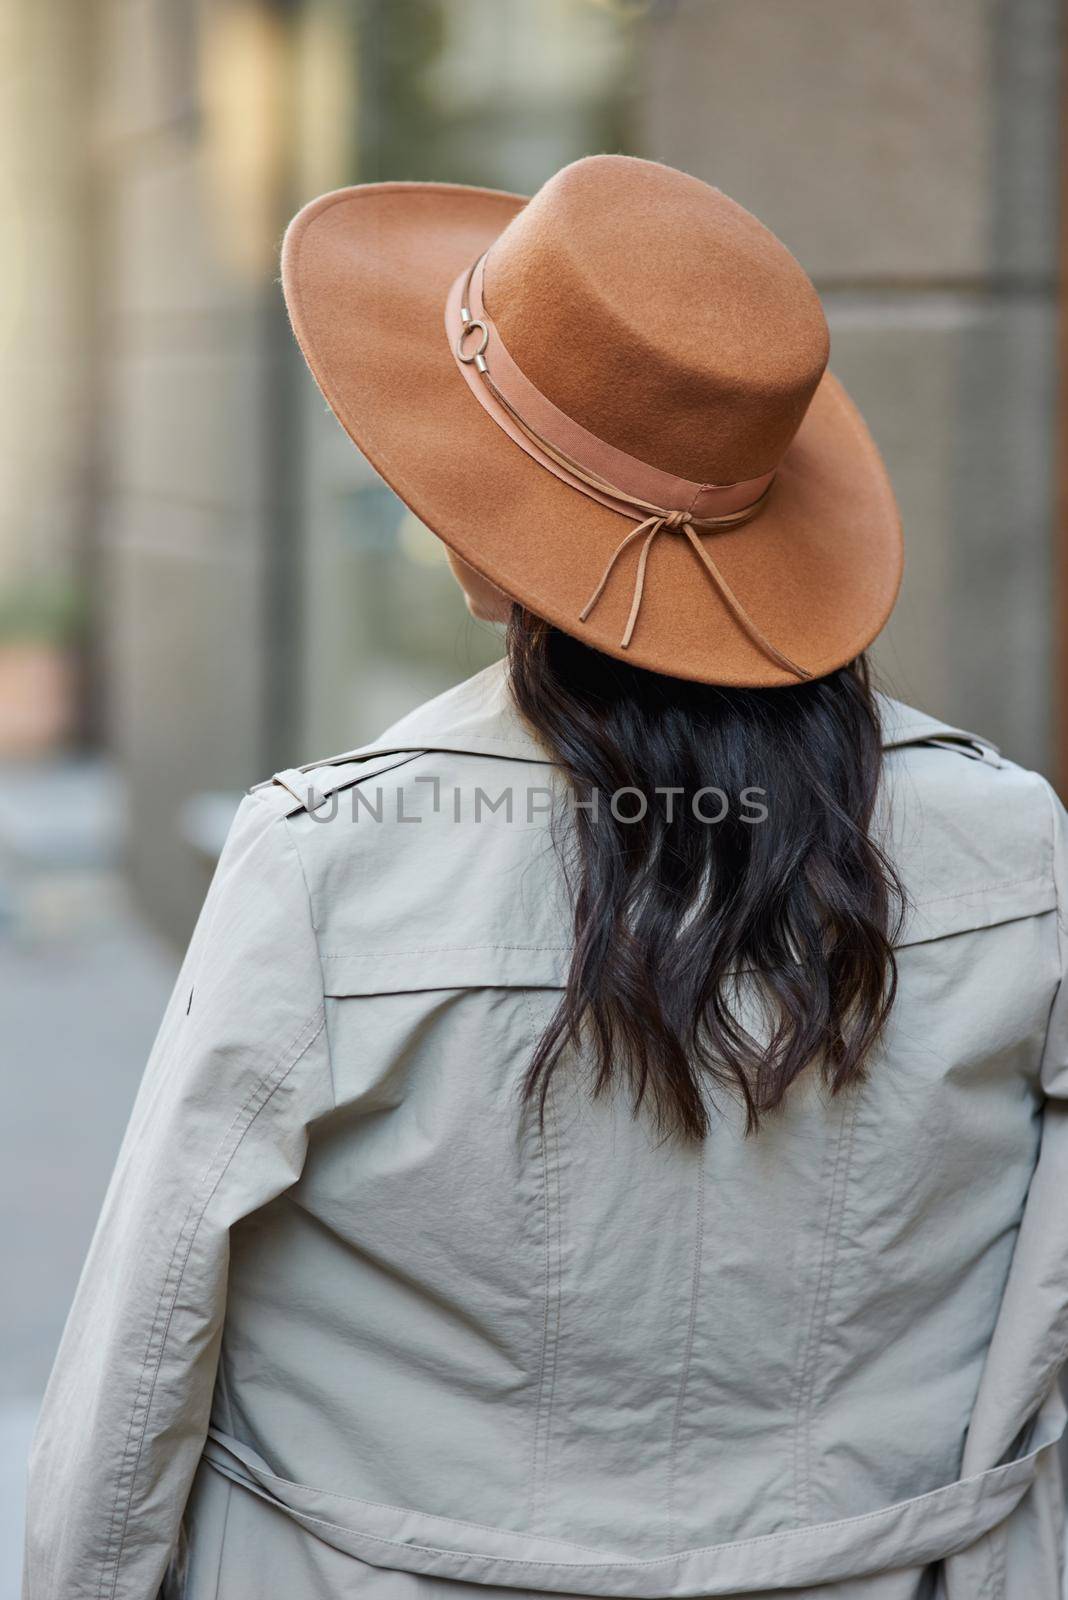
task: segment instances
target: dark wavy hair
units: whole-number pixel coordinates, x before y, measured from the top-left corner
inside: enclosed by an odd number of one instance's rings
[[[895,998],[894,942],[905,906],[902,884],[870,832],[882,763],[880,723],[864,657],[818,680],[772,689],[723,688],[679,680],[631,666],[589,648],[516,605],[507,631],[510,685],[518,709],[550,751],[580,804],[566,808],[574,825],[553,827],[573,901],[573,952],[562,999],[536,1049],[522,1091],[544,1111],[548,1085],[569,1047],[582,1050],[596,1096],[621,1082],[628,1084],[634,1112],[650,1106],[661,1134],[699,1140],[707,1134],[718,1090],[740,1095],[750,1133],[782,1102],[792,1082],[812,1063],[835,1094],[860,1079]]]

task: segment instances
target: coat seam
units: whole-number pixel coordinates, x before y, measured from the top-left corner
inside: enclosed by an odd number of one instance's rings
[[[302,853],[292,830],[287,816],[282,816],[282,821],[285,837],[295,858],[306,896],[309,929],[318,964],[320,993],[320,1003],[323,1010],[325,1028],[325,975],[323,971],[323,956],[319,946],[319,930],[315,912],[315,904]],[[329,1030],[325,1030],[327,1065],[330,1081],[330,1096],[333,1109],[337,1110],[337,1091],[333,1066],[333,1057],[330,1045]]]
[[[229,1491],[225,1505],[220,1533],[218,1556],[215,1579],[215,1592],[213,1600],[221,1600],[222,1594],[222,1573],[227,1531],[232,1502],[234,1484],[231,1479],[228,1484]]]
[[[802,1527],[807,1520],[803,1487],[804,1453],[802,1440],[808,1385],[808,1373],[813,1346],[816,1342],[830,1229],[834,1218],[834,1200],[836,1176],[843,1152],[845,1127],[843,1119],[838,1129],[831,1171],[831,1191],[821,1237],[816,1282],[811,1309],[800,1354],[794,1424],[793,1449],[793,1486],[795,1522]]]
[[[981,1587],[977,1595],[977,1600],[1006,1600],[1006,1586],[1007,1576],[1005,1568],[1006,1546],[1006,1538],[1004,1526],[992,1528],[980,1543],[986,1546]]]
[[[546,1485],[548,1480],[552,1435],[552,1427],[555,1405],[562,1323],[563,1279],[563,1266],[562,1151],[559,1113],[554,1090],[550,1085],[551,1112],[553,1129],[554,1165],[554,1185],[556,1228],[556,1288],[552,1355],[544,1462]]]
[[[543,951],[566,952],[570,947],[566,944],[536,944],[483,942],[475,944],[393,948],[366,954],[346,952],[327,952],[322,955],[322,961],[375,961],[398,956],[494,949],[517,951]]]
[[[675,1509],[675,1486],[677,1466],[677,1457],[694,1345],[703,1259],[705,1179],[705,1163],[702,1151],[698,1157],[695,1236],[691,1277],[690,1306],[686,1338],[672,1427],[669,1451],[667,1495],[667,1533],[670,1545],[674,1537]]]
[[[993,1535],[995,1547],[994,1565],[995,1569],[992,1600],[1007,1600],[1007,1591],[1008,1575],[1007,1571],[1008,1539],[1007,1527],[1003,1524],[1000,1528],[995,1529]]]
[[[126,1445],[117,1475],[116,1493],[103,1554],[97,1600],[115,1600],[141,1455],[173,1314],[199,1229],[210,1202],[255,1119],[309,1049],[324,1027],[325,1019],[321,1006],[306,1020],[269,1071],[258,1080],[219,1141],[193,1195],[173,1247],[152,1320],[130,1416]],[[200,1192],[207,1183],[236,1128],[239,1132],[204,1198],[190,1231]],[[156,1330],[169,1293],[170,1305],[158,1337]],[[184,1243],[185,1248],[176,1278],[171,1280]],[[150,1363],[155,1350],[155,1365],[149,1378]],[[136,1432],[139,1413],[141,1417],[140,1433]],[[113,1574],[108,1585],[109,1568]]]
[[[965,899],[976,895],[1039,884],[1048,885],[1048,878],[1040,874],[1031,874],[1025,877],[974,885],[965,890],[927,898],[913,902],[916,909],[921,910],[925,907],[955,900]]]
[[[116,1492],[104,1550],[98,1587],[98,1597],[104,1596],[108,1569],[112,1562],[112,1547],[118,1533],[121,1541],[114,1557],[115,1571],[111,1586],[112,1596],[116,1589],[129,1507],[120,1529],[118,1525],[124,1480],[134,1451],[134,1438],[138,1411],[142,1404],[142,1392],[155,1338],[156,1327],[185,1232],[195,1207],[195,1197],[190,1203],[172,1249],[158,1300],[154,1311],[131,1410],[126,1442],[117,1475]],[[209,1172],[239,1117],[240,1111],[235,1116],[213,1153],[208,1168]],[[131,1479],[129,1497],[131,1502],[136,1478],[136,1464]],[[143,1439],[143,1434],[137,1450],[138,1457]]]
[[[236,1434],[235,1415],[227,1362],[228,1348],[225,1333],[220,1346],[220,1353],[215,1388],[215,1399],[220,1402],[225,1412],[228,1430]]]
[[[560,1317],[560,1281],[559,1232],[557,1236],[555,1318],[553,1312],[553,1187],[559,1183],[558,1158],[558,1132],[555,1100],[551,1078],[546,1089],[545,1104],[550,1135],[547,1141],[544,1127],[538,1128],[538,1145],[541,1156],[544,1242],[544,1297],[541,1350],[538,1368],[538,1388],[533,1430],[530,1499],[530,1517],[532,1529],[536,1530],[543,1516],[546,1501],[556,1348]],[[523,1002],[527,1017],[532,1051],[536,1049],[540,1033],[531,1003],[530,994],[524,989]],[[557,1194],[556,1219],[559,1226],[559,1207]]]
[[[560,1196],[560,1155],[559,1122],[554,1090],[550,1080],[546,1095],[550,1135],[547,1156],[551,1150],[548,1168],[549,1180],[546,1191],[546,1220],[553,1260],[555,1285],[551,1287],[548,1281],[549,1313],[545,1351],[545,1369],[539,1395],[539,1410],[544,1399],[544,1421],[541,1439],[539,1473],[536,1482],[536,1503],[540,1520],[545,1525],[548,1502],[548,1491],[562,1305],[562,1230]]]
[[[543,1131],[537,1129],[537,1146],[541,1168],[544,1270],[542,1330],[532,1444],[529,1504],[529,1514],[532,1527],[536,1528],[539,1516],[538,1489],[538,1477],[540,1460],[540,1434],[549,1336],[551,1260],[549,1190],[548,1166]],[[524,991],[522,996],[533,1050],[537,1043],[537,1030],[528,994]]]
[[[817,1281],[801,1364],[795,1413],[793,1456],[795,1520],[800,1528],[811,1522],[812,1486],[812,1409],[818,1366],[818,1357],[831,1295],[844,1211],[843,1206],[846,1180],[851,1161],[858,1103],[855,1097],[844,1113],[838,1130],[825,1223],[822,1233]]]
[[[537,1529],[540,1520],[539,1479],[541,1452],[541,1432],[550,1330],[551,1279],[551,1259],[549,1185],[548,1165],[543,1140],[539,1136],[539,1146],[542,1170],[542,1197],[544,1244],[544,1280],[541,1348],[538,1369],[538,1385],[533,1434],[533,1448],[531,1468],[530,1515],[532,1529]]]
[[[1057,819],[1055,794],[1047,782],[1044,786],[1050,818],[1048,841],[1048,858],[1047,879],[1053,885],[1058,937],[1058,955],[1061,956],[1062,936],[1067,930],[1062,912],[1061,899],[1056,869],[1057,855]]]

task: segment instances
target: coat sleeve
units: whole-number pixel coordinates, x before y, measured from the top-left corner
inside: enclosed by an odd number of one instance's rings
[[[1051,814],[1049,863],[1057,888],[1050,1006],[1039,1068],[1042,1120],[1038,1157],[1021,1220],[999,1315],[987,1355],[965,1445],[961,1477],[982,1473],[1031,1445],[1031,1428],[1042,1409],[1050,1414],[1048,1427],[1058,1427],[1064,1413],[1056,1385],[1068,1355],[1068,970],[1068,815],[1047,785]],[[1010,1600],[1061,1600],[1065,1517],[1063,1480],[1057,1451],[1049,1448],[1039,1458],[1035,1483],[1010,1518],[972,1549],[962,1551],[945,1561],[944,1585],[948,1600],[970,1600],[997,1577],[997,1592]]]
[[[295,1183],[304,1165],[308,1124],[331,1109],[333,1097],[325,1036],[321,971],[302,867],[275,789],[247,796],[237,814],[143,1078],[45,1396],[30,1463],[23,1600],[154,1600],[172,1552],[208,1425],[224,1315],[230,1227]]]
[[[1051,809],[1050,866],[1056,885],[1056,967],[1051,984],[1052,995],[1039,1070],[1043,1123],[1038,1156],[1021,1221],[999,1315],[985,1365],[965,1449],[964,1471],[982,1471],[1001,1460],[1048,1394],[1068,1356],[1068,980],[1068,816],[1054,793],[1046,786]]]

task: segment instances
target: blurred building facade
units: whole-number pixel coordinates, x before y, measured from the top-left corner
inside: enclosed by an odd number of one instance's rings
[[[303,199],[341,183],[400,177],[472,182],[528,192],[567,159],[606,148],[669,161],[721,186],[758,214],[799,254],[823,293],[832,324],[832,362],[863,408],[894,475],[905,517],[909,566],[901,606],[876,654],[893,692],[988,733],[1016,759],[1048,767],[1053,759],[1055,491],[1062,6],[1052,0],[620,0],[52,0],[3,0],[9,284],[1,387],[7,472],[0,499],[0,694],[3,687],[3,610],[45,613],[77,643],[72,728],[113,751],[130,789],[130,863],[143,900],[162,927],[184,936],[203,893],[205,868],[189,801],[236,791],[274,769],[360,743],[405,708],[493,658],[499,643],[467,620],[436,543],[377,482],[328,414],[290,341],[276,278],[280,230]]]

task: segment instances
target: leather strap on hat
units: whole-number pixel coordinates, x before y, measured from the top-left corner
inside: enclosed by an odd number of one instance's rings
[[[702,484],[670,475],[608,444],[561,411],[525,376],[509,354],[481,296],[485,254],[455,280],[446,304],[446,325],[455,358],[473,393],[502,429],[534,459],[567,484],[622,515],[640,519],[613,552],[578,620],[585,621],[603,594],[618,559],[635,540],[642,539],[630,611],[620,647],[629,647],[643,597],[651,544],[664,529],[682,533],[738,623],[760,649],[786,671],[803,680],[813,676],[778,649],[753,621],[702,543],[699,534],[737,527],[756,517],[770,493],[775,474],[773,470],[757,478],[728,485]]]

